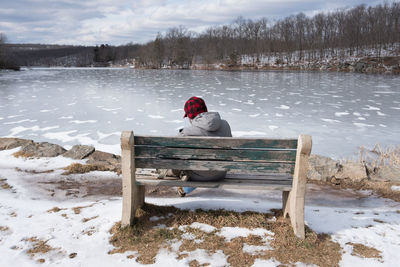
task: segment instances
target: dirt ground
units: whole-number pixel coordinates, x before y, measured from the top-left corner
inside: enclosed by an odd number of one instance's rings
[[[53,177],[52,179],[40,178],[36,179],[31,185],[43,193],[49,198],[69,199],[76,198],[97,199],[100,197],[117,197],[122,195],[122,180],[117,178],[108,178],[85,174],[84,176],[68,176],[62,175]],[[358,185],[354,185],[340,186],[329,183],[308,183],[307,186],[306,198],[307,202],[318,203],[322,201],[327,201],[327,199],[337,199],[338,202],[342,199],[352,199],[356,200],[369,196],[364,192],[358,191],[361,189],[367,189],[371,190],[370,194],[374,193],[382,197],[387,197],[396,201],[400,200],[397,196],[400,195],[400,192],[392,191],[389,189],[388,185],[380,183],[376,187],[375,192],[369,183],[369,187]],[[146,186],[146,196],[157,197],[178,197],[176,188],[172,187],[158,186]],[[214,194],[220,196],[231,196],[235,194],[240,194],[240,192],[217,189],[206,189],[202,188],[197,190],[186,197],[195,196],[200,196],[202,191],[207,191],[208,194]],[[274,199],[281,197],[281,192],[275,191]],[[342,190],[344,189],[356,189],[354,190]]]

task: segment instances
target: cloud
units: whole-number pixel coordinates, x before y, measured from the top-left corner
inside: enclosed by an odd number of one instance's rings
[[[197,31],[213,25],[219,25],[229,23],[239,16],[252,19],[264,17],[271,19],[277,19],[301,12],[312,15],[317,12],[331,10],[342,7],[350,7],[363,3],[374,5],[383,1],[363,0],[341,0],[330,2],[323,0],[208,0],[201,1],[189,0],[140,0],[136,1],[120,0],[109,1],[105,0],[21,0],[17,1],[3,1],[0,11],[0,32],[5,32],[10,42],[74,44],[92,45],[104,43],[117,45],[132,42],[144,43],[155,37],[158,32],[165,32],[168,28],[183,25],[190,30]]]

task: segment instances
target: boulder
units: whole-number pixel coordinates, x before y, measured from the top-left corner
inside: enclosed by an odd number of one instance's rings
[[[384,165],[386,166],[381,166],[374,169],[374,170],[370,175],[371,179],[375,180],[384,181],[396,182],[400,182],[400,166],[396,165]]]
[[[99,161],[103,161],[116,162],[120,162],[120,156],[115,155],[110,153],[99,151],[94,151],[89,157],[89,159],[88,164],[90,160]]]
[[[55,157],[65,153],[68,150],[66,150],[62,147],[56,144],[52,144],[47,142],[44,142],[36,143],[33,142],[23,147],[20,151],[25,154],[30,156],[37,157]]]
[[[11,149],[22,146],[25,146],[34,142],[31,140],[16,138],[0,138],[0,150]]]
[[[368,66],[368,64],[364,62],[358,62],[354,64],[354,70],[357,72],[364,72],[365,70]]]
[[[103,169],[111,171],[115,171],[119,173],[120,173],[121,169],[121,157],[110,153],[99,151],[94,151],[88,158],[87,164],[95,165],[101,167],[101,169]]]
[[[331,159],[331,158],[318,155],[311,155],[309,159],[309,171],[307,177],[312,180],[329,181],[339,171],[340,166],[338,162],[336,161]]]
[[[80,160],[85,158],[91,154],[95,151],[95,148],[93,146],[81,145],[74,145],[72,148],[62,155],[65,157],[68,157],[74,159]]]
[[[340,167],[338,171],[335,175],[336,180],[337,179],[349,179],[353,181],[360,181],[364,179],[368,179],[368,177],[366,169],[363,163],[357,162],[346,162],[348,163],[344,163],[340,164]]]

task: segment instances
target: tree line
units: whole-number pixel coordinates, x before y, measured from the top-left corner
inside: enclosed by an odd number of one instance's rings
[[[0,32],[0,69],[10,69],[19,70],[19,66],[12,57],[8,49],[7,50],[6,41],[7,39],[5,34]]]
[[[131,43],[119,46],[112,46],[105,44],[93,47],[79,46],[39,45],[13,45],[5,43],[5,35],[0,33],[0,67],[7,65],[40,66],[107,66],[111,63],[118,64],[135,64],[139,67],[152,68],[172,67],[179,68],[188,68],[195,63],[209,64],[222,63],[234,66],[240,64],[242,57],[247,56],[256,64],[263,57],[274,57],[289,63],[295,60],[321,60],[327,56],[341,58],[361,53],[366,50],[373,51],[379,57],[384,49],[399,49],[400,41],[400,2],[393,2],[372,6],[360,5],[350,9],[340,9],[327,13],[321,12],[311,17],[301,13],[275,21],[265,18],[253,20],[239,17],[230,24],[210,27],[200,33],[195,33],[182,26],[171,28],[166,33],[157,35],[155,39],[143,44],[135,44]]]
[[[164,65],[175,66],[183,68],[189,67],[193,63],[211,64],[218,62],[225,62],[233,65],[237,64],[242,55],[250,55],[255,62],[262,56],[284,56],[286,61],[291,63],[295,52],[297,60],[315,60],[322,59],[327,55],[339,57],[344,57],[343,51],[347,51],[347,55],[356,55],[366,49],[373,49],[379,58],[383,48],[393,48],[400,43],[400,2],[373,6],[360,5],[350,9],[341,9],[327,13],[319,13],[311,17],[301,13],[273,22],[267,18],[253,20],[240,17],[230,24],[226,25],[211,27],[199,34],[194,33],[181,26],[171,29],[164,35],[159,34],[155,39],[140,47],[138,55],[138,62],[141,66],[158,68]]]

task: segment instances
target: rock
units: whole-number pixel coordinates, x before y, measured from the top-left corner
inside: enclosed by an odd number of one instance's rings
[[[100,151],[94,151],[88,158],[87,164],[95,165],[101,167],[101,169],[105,169],[111,171],[115,171],[119,173],[121,172],[121,157],[113,154]]]
[[[356,64],[355,62],[354,69],[357,72],[362,72],[367,68],[368,64],[364,62],[357,62]]]
[[[62,155],[65,157],[69,157],[70,158],[79,160],[85,158],[91,154],[95,151],[95,148],[93,146],[81,145],[74,145],[72,148]]]
[[[371,179],[376,180],[383,181],[400,182],[400,166],[392,165],[384,165],[386,166],[381,166],[377,168],[375,168],[373,173],[370,174]]]
[[[90,160],[99,161],[117,162],[120,162],[120,156],[115,155],[110,153],[99,151],[94,151],[89,157],[89,162]]]
[[[25,146],[34,142],[31,140],[16,138],[0,138],[0,150],[11,149],[21,146]]]
[[[353,181],[360,181],[364,179],[368,179],[366,169],[363,163],[355,162],[347,162],[349,163],[344,163],[340,165],[339,171],[335,174],[335,178],[338,179],[349,179]]]
[[[368,175],[365,167],[363,163],[355,162],[340,163],[327,157],[316,155],[311,155],[309,159],[309,171],[307,177],[312,180],[327,181],[336,184],[342,179],[349,179],[353,181],[360,181],[364,179],[368,179]]]
[[[318,155],[311,155],[309,159],[309,171],[307,177],[312,180],[329,181],[339,171],[340,166],[338,162],[331,159],[331,158]]]
[[[56,144],[51,144],[47,142],[35,143],[33,142],[23,147],[20,151],[30,156],[37,157],[55,157],[59,155],[63,154],[68,150],[66,150],[62,147]]]
[[[77,253],[73,252],[75,253],[70,253],[69,255],[69,259],[70,257],[71,259],[76,257],[77,255]]]

